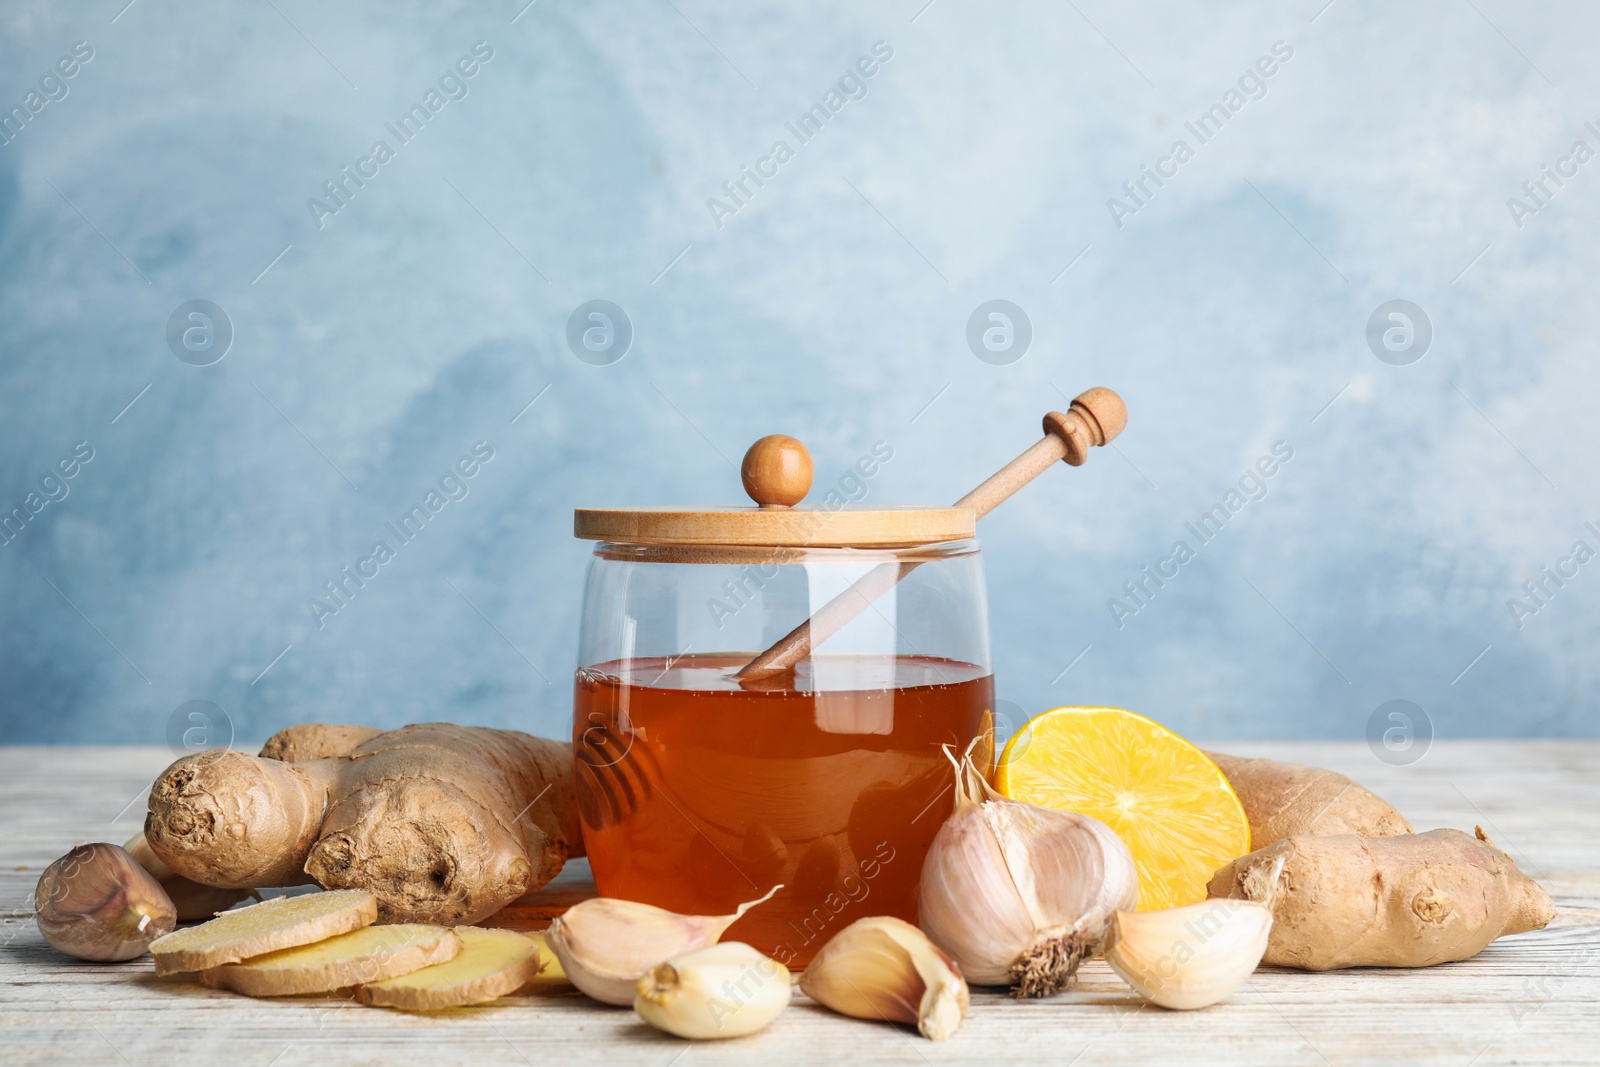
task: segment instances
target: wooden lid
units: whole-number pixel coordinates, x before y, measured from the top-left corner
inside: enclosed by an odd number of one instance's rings
[[[974,536],[976,513],[970,509],[941,508],[847,509],[838,510],[737,508],[714,509],[650,508],[578,509],[575,513],[575,535],[581,539],[635,543],[811,547],[894,547],[958,540]]]
[[[746,454],[740,475],[756,507],[671,508],[663,507],[576,509],[574,531],[579,539],[649,544],[722,545],[814,547],[892,547],[951,541],[974,537],[976,514],[975,509],[901,507],[877,509],[795,507],[810,489],[814,466],[802,442],[784,435],[771,435],[756,442]]]

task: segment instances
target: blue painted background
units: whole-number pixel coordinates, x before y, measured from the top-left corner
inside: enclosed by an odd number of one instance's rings
[[[160,743],[185,701],[213,701],[247,740],[299,719],[401,723],[440,718],[564,732],[586,546],[569,536],[574,505],[739,502],[736,460],[754,437],[780,430],[807,440],[825,486],[882,438],[896,453],[872,484],[869,503],[948,503],[1030,442],[1043,412],[1093,383],[1121,390],[1132,413],[1127,434],[1081,470],[1057,469],[983,522],[999,692],[1015,715],[1066,702],[1121,703],[1200,736],[1358,738],[1381,703],[1406,698],[1427,711],[1439,736],[1593,734],[1600,564],[1577,562],[1574,542],[1600,550],[1595,351],[1600,168],[1573,145],[1600,149],[1596,11],[1584,3],[1301,1],[1215,5],[907,2],[818,5],[675,3],[235,3],[102,0],[0,7],[0,106],[21,108],[0,148],[0,506],[24,509],[0,547],[0,741]],[[317,624],[307,606],[481,441],[494,455],[344,609]],[[605,367],[579,361],[565,343],[568,314],[592,298],[625,308],[635,334],[626,358]],[[194,367],[168,348],[168,316],[195,298],[219,304],[235,334],[220,362]],[[992,366],[967,347],[967,317],[991,298],[1020,305],[1034,333],[1022,359]],[[1367,343],[1368,317],[1395,298],[1424,309],[1433,338],[1418,362],[1384,363]],[[1185,531],[1280,441],[1293,453],[1205,545]],[[876,43],[892,56],[844,87],[822,130],[803,143],[785,126],[827,97]],[[1141,601],[1123,591],[1182,540],[1195,555]],[[348,165],[371,175],[338,204],[323,191]],[[429,119],[405,144],[386,128],[417,103]],[[1202,140],[1187,126],[1219,104],[1228,120]],[[746,164],[777,175],[728,199]],[[781,139],[793,158],[761,164]]]

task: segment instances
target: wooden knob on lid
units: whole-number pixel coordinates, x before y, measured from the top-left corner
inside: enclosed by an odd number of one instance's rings
[[[747,493],[761,508],[777,508],[790,507],[800,502],[809,491],[813,478],[813,463],[808,451],[798,439],[784,434],[772,434],[758,440],[746,451],[741,468],[742,482]]]

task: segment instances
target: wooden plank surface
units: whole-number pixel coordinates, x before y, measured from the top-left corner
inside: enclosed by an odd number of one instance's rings
[[[1015,1002],[994,993],[975,993],[970,1018],[952,1041],[936,1045],[900,1029],[839,1018],[801,999],[765,1033],[739,1041],[692,1045],[652,1031],[626,1010],[601,1008],[580,996],[511,998],[492,1006],[420,1017],[366,1008],[338,999],[253,1000],[154,975],[148,958],[115,966],[70,961],[44,945],[30,917],[32,889],[43,867],[80,840],[123,841],[141,825],[145,788],[172,756],[160,748],[0,748],[0,1063],[216,1064],[243,1067],[296,1064],[605,1064],[616,1067],[714,1064],[887,1063],[1122,1064],[1126,1063],[1466,1065],[1600,1063],[1600,741],[1440,742],[1412,767],[1386,767],[1359,744],[1224,744],[1224,750],[1328,766],[1351,775],[1389,799],[1420,828],[1479,825],[1550,889],[1561,907],[1550,929],[1499,941],[1474,960],[1418,971],[1364,970],[1316,974],[1263,967],[1229,1002],[1200,1012],[1178,1013],[1143,1007],[1100,960],[1086,965],[1080,987],[1049,1001]],[[585,890],[586,870],[574,864],[546,900],[525,901],[504,918],[508,925],[532,926]]]

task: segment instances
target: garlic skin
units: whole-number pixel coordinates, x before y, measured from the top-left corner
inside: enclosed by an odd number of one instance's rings
[[[45,940],[56,949],[75,958],[104,962],[126,961],[143,955],[153,941],[173,931],[177,921],[174,907],[163,887],[122,848],[106,842],[79,845],[45,869],[37,885],[34,898],[36,924]]]
[[[1011,985],[1017,997],[1043,997],[1064,989],[1081,962],[1099,948],[1117,910],[1131,911],[1137,903],[1138,877],[1130,851],[1112,829],[1093,817],[1012,801],[994,793],[972,762],[969,754],[957,766],[955,810],[936,835],[923,867],[919,903],[919,924],[932,941],[952,957],[969,982],[981,985]]]
[[[749,1035],[769,1025],[792,1000],[788,968],[743,942],[718,943],[677,957],[655,967],[636,982],[635,1011],[650,1025],[677,1036],[696,1040],[729,1038]]]
[[[582,902],[555,919],[545,934],[546,943],[557,958],[569,981],[585,994],[604,1003],[628,1007],[635,1002],[636,985],[646,973],[666,960],[716,943],[727,928],[752,907],[767,900],[781,888],[781,883],[761,898],[741,905],[733,914],[718,916],[685,916],[647,904],[616,898],[596,898]]]
[[[1146,1001],[1171,1009],[1186,1010],[1202,1008],[1221,1001],[1238,988],[1257,967],[1266,951],[1273,920],[1270,908],[1254,901],[1220,898],[1174,908],[1148,912],[1118,912],[1105,944],[1105,957],[1110,967]]]
[[[857,1018],[915,1024],[922,1035],[932,1040],[947,1040],[965,1019],[970,1001],[967,985],[953,961],[917,928],[895,917],[868,917],[853,922],[827,942],[802,975],[798,985],[807,996],[834,1011]]]

